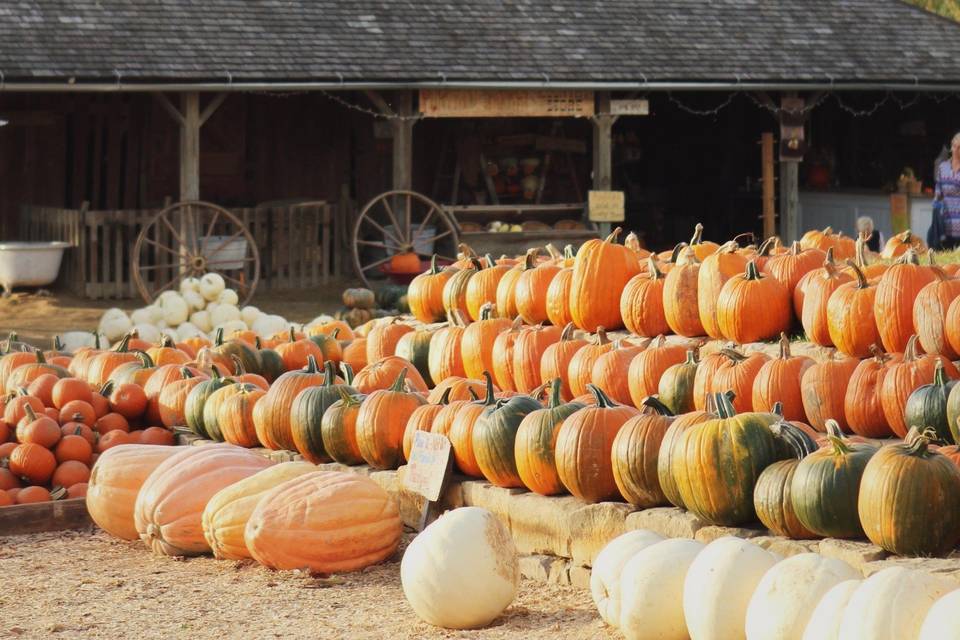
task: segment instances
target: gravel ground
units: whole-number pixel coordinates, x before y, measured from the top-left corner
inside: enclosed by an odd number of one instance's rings
[[[208,557],[181,560],[153,555],[139,544],[116,540],[97,529],[0,538],[0,563],[5,577],[0,596],[0,637],[31,638],[203,639],[268,638],[553,638],[613,638],[617,635],[603,627],[587,591],[523,580],[515,603],[488,629],[467,632],[442,630],[421,622],[406,604],[399,579],[399,555],[390,561],[358,573],[324,579],[296,572],[272,572],[250,562],[218,561]]]

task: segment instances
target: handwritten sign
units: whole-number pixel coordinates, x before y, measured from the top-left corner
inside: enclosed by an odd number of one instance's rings
[[[610,115],[631,115],[644,116],[649,115],[649,103],[647,99],[612,99],[610,102]]]
[[[443,490],[443,486],[449,472],[451,448],[450,442],[445,436],[418,430],[414,434],[410,457],[404,477],[404,486],[409,490],[420,494],[429,501],[433,502],[438,500]]]
[[[624,192],[620,191],[590,191],[588,197],[588,216],[590,221],[597,222],[619,222],[625,220],[625,203]]]
[[[594,95],[592,91],[542,90],[463,90],[421,89],[419,101],[420,111],[426,117],[588,117],[594,115]]]

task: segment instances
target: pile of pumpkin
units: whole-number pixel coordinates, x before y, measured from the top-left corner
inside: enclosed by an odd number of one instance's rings
[[[690,539],[665,539],[651,531],[636,530],[614,539],[596,556],[591,577],[591,591],[603,621],[620,630],[627,639],[708,640],[719,638],[818,640],[841,638],[853,640],[940,640],[960,638],[960,628],[954,610],[960,602],[960,592],[954,579],[900,566],[888,567],[866,578],[842,560],[806,552],[785,559],[749,541],[732,537],[722,537],[706,545]]]
[[[373,319],[385,317],[391,314],[404,313],[409,313],[409,307],[407,303],[407,286],[398,284],[386,284],[379,287],[376,292],[365,288],[347,288],[342,293],[343,308],[333,313],[333,319],[344,321],[352,327],[358,327]],[[415,272],[419,272],[419,259],[417,259],[417,268]]]
[[[77,498],[85,495],[91,468],[101,454],[118,444],[130,442],[173,444],[173,433],[145,419],[146,396],[141,385],[123,383],[91,384],[77,371],[86,359],[97,365],[111,356],[101,356],[100,360],[89,358],[83,349],[74,357],[58,351],[42,351],[11,339],[4,342],[6,352],[0,360],[0,387],[8,391],[0,401],[0,506],[41,502],[65,498]]]

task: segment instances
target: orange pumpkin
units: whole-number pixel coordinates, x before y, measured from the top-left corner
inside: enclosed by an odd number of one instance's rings
[[[868,281],[862,270],[854,262],[848,262],[856,280],[842,284],[831,294],[827,303],[826,317],[830,340],[840,352],[850,356],[861,358],[869,355],[872,346],[881,341],[874,311],[877,289],[876,285]]]
[[[858,360],[853,358],[835,358],[832,353],[830,358],[816,363],[806,369],[801,379],[801,393],[804,411],[807,418],[806,422],[818,431],[823,433],[827,431],[826,421],[833,418],[842,430],[848,430],[844,408],[845,395],[852,375],[858,364]]]
[[[806,421],[806,416],[801,395],[801,380],[805,371],[814,364],[814,360],[804,356],[792,356],[790,349],[790,341],[784,332],[781,336],[778,357],[764,363],[758,372],[752,387],[752,411],[773,412],[775,404],[780,403],[783,418],[788,421]]]
[[[537,265],[532,254],[528,253],[525,260],[524,268],[517,280],[514,291],[514,299],[518,313],[525,323],[533,325],[546,322],[550,319],[547,313],[547,292],[551,282],[562,268],[553,260]]]
[[[917,295],[913,308],[913,325],[921,345],[927,353],[944,355],[951,360],[958,359],[960,352],[954,349],[947,337],[950,318],[947,316],[953,301],[960,299],[960,279],[949,276],[940,268],[932,268],[935,279],[923,287]]]
[[[491,355],[493,363],[492,375],[498,387],[505,391],[516,391],[514,379],[514,360],[513,355],[516,342],[521,333],[527,329],[522,326],[522,319],[517,317],[513,322],[508,330],[504,331],[498,335],[494,341]]]
[[[370,466],[380,469],[394,469],[404,460],[402,447],[404,431],[407,423],[414,410],[427,402],[419,394],[406,391],[405,378],[408,370],[403,368],[390,388],[376,390],[370,393],[363,403],[357,416],[356,428],[357,442],[362,456]]]
[[[648,347],[633,358],[629,365],[627,373],[627,381],[631,403],[636,407],[641,407],[646,398],[657,394],[660,380],[665,371],[672,365],[684,362],[689,345],[677,343],[668,345],[664,336],[660,335]]]
[[[450,394],[449,386],[442,394],[437,402],[432,402],[419,406],[411,413],[404,430],[402,445],[403,457],[405,461],[409,461],[416,431],[431,431],[435,417],[449,402]]]
[[[747,258],[737,252],[738,245],[734,242],[728,242],[717,251],[704,258],[698,272],[697,291],[697,306],[701,324],[705,333],[712,338],[723,338],[717,320],[717,301],[724,284],[732,277],[744,273],[746,268]]]
[[[475,321],[465,328],[460,344],[460,348],[465,376],[472,379],[479,379],[485,371],[493,372],[493,349],[497,336],[509,329],[512,321],[494,316],[494,305],[486,302],[481,308]]]
[[[561,327],[539,325],[519,333],[514,344],[513,353],[513,376],[514,382],[513,389],[521,393],[529,393],[542,384],[540,365],[544,353],[549,346],[559,341],[562,333]]]
[[[485,391],[485,384],[482,379],[484,375],[480,375],[480,379],[469,379],[457,376],[447,378],[442,382],[431,390],[427,397],[429,403],[437,403],[443,395],[449,393],[449,400],[475,400]]]
[[[126,335],[118,344],[108,351],[103,352],[93,357],[90,362],[86,374],[86,380],[96,388],[102,387],[108,380],[114,369],[127,362],[134,362],[139,360],[137,353],[130,350],[130,335]]]
[[[571,393],[575,398],[586,395],[590,395],[587,386],[591,381],[594,366],[598,358],[613,348],[613,344],[607,337],[603,327],[599,327],[593,342],[588,344],[577,351],[570,360],[567,371],[567,381],[570,387]]]
[[[466,372],[462,355],[461,345],[465,331],[462,317],[459,310],[454,309],[451,313],[451,322],[445,327],[435,332],[430,338],[428,358],[428,367],[431,379],[437,383],[454,376],[465,377]]]
[[[707,382],[705,391],[709,394],[732,392],[736,395],[731,402],[738,413],[755,411],[752,402],[752,391],[754,383],[762,367],[770,360],[763,352],[756,352],[746,355],[731,348],[721,350],[723,358],[716,368],[713,377]],[[707,358],[698,366],[697,377],[703,369],[708,369],[709,365],[705,366]]]
[[[670,332],[671,328],[667,321],[664,309],[664,292],[665,276],[658,266],[654,256],[650,255],[647,259],[646,271],[633,276],[626,284],[620,297],[620,310],[624,326],[631,332],[637,335],[650,337]]]
[[[616,228],[605,240],[591,239],[582,245],[575,259],[570,294],[570,309],[573,322],[584,331],[595,332],[601,325],[607,329],[616,329],[622,326],[622,321],[619,304],[622,291],[629,280],[641,271],[639,255],[615,241],[622,229]]]
[[[406,369],[406,384],[412,391],[424,393],[428,392],[428,386],[412,363],[398,356],[390,356],[370,364],[357,373],[351,385],[361,393],[367,394],[380,389],[387,389],[397,378],[401,370]]]
[[[353,339],[343,347],[342,354],[342,362],[349,364],[354,371],[359,372],[367,366],[368,362],[366,356],[366,338],[359,337]]]
[[[190,356],[184,352],[177,348],[172,338],[167,335],[163,335],[158,345],[152,347],[145,352],[153,362],[155,366],[161,366],[167,364],[182,365],[190,361]]]
[[[788,300],[792,300],[793,293],[801,279],[807,272],[815,270],[821,267],[826,258],[825,252],[818,249],[802,249],[799,242],[794,242],[788,252],[781,255],[772,257],[764,266],[764,272],[780,283],[788,293]],[[788,310],[793,307],[789,304]]]
[[[700,319],[697,288],[700,264],[693,249],[687,246],[683,251],[677,265],[666,276],[663,287],[663,305],[666,322],[675,334],[691,337],[704,335],[704,328]]]
[[[431,260],[431,266],[427,271],[415,277],[409,285],[407,297],[411,312],[421,322],[429,323],[441,321],[444,317],[443,299],[442,295],[445,284],[457,270],[453,268],[441,268],[436,261],[438,256],[434,255]]]
[[[485,372],[486,386],[485,397],[481,399],[463,403],[460,407],[451,409],[448,416],[445,411],[438,414],[434,433],[445,433],[450,440],[454,458],[457,467],[463,474],[473,477],[482,477],[483,473],[477,461],[473,440],[473,432],[477,422],[485,410],[496,405],[497,400],[494,394],[495,389],[490,374]]]
[[[570,362],[578,351],[589,344],[586,340],[574,337],[574,326],[572,322],[566,325],[561,333],[558,341],[548,346],[543,352],[540,363],[540,379],[545,382],[556,379],[560,379],[560,398],[565,402],[569,402],[573,395],[569,383],[568,372]]]
[[[258,503],[247,522],[244,541],[252,557],[266,567],[280,570],[305,569],[314,573],[340,573],[358,570],[386,559],[396,552],[403,528],[395,500],[370,479],[352,473],[319,471],[292,479],[272,489]]]
[[[562,483],[571,494],[587,502],[595,502],[621,498],[614,476],[611,457],[614,439],[625,422],[639,413],[635,408],[616,404],[597,387],[590,384],[590,390],[596,398],[596,405],[580,409],[565,419],[560,428],[556,440],[555,457],[557,473]]]
[[[832,247],[827,253],[827,257],[821,269],[812,271],[805,276],[805,284],[802,288],[803,293],[802,297],[803,301],[798,314],[807,337],[810,341],[822,346],[834,346],[830,335],[829,326],[828,303],[831,296],[840,286],[853,280],[853,276],[849,272],[837,270],[833,258],[833,252]],[[798,286],[797,292],[802,289]]]
[[[611,457],[614,478],[619,491],[628,503],[643,509],[667,504],[667,499],[661,487],[658,475],[658,461],[662,442],[674,419],[668,408],[654,397],[647,397],[641,404],[641,413],[628,419],[622,426],[613,441]]]
[[[515,294],[516,286],[519,279],[525,269],[526,259],[522,262],[510,268],[500,279],[498,283],[495,300],[498,313],[503,318],[511,319],[518,316],[518,310],[516,305]],[[526,254],[536,256],[537,249],[530,249]]]
[[[27,480],[30,484],[37,485],[47,484],[53,474],[56,467],[56,460],[54,454],[47,448],[41,445],[32,443],[23,443],[16,446],[9,455],[9,468],[12,473]]]
[[[471,257],[468,265],[462,267],[445,283],[442,295],[445,314],[448,320],[452,320],[454,312],[465,322],[469,322],[469,314],[467,306],[467,288],[471,279],[482,270],[482,265],[478,258]]]
[[[325,381],[325,375],[319,368],[311,355],[306,368],[284,373],[273,383],[266,395],[257,402],[253,409],[253,421],[258,440],[267,448],[276,449],[297,450],[290,426],[290,416],[292,404],[297,395],[306,388],[319,386]]]
[[[728,339],[741,344],[769,339],[789,330],[791,322],[791,300],[789,290],[774,277],[761,275],[755,261],[749,261],[743,274],[732,277],[724,284],[716,304],[717,324],[722,334]]]
[[[181,378],[166,385],[157,397],[156,402],[157,414],[160,422],[169,428],[186,425],[185,408],[186,400],[191,390],[198,384],[206,380],[206,376],[195,376],[185,367],[180,370]]]
[[[255,447],[261,444],[258,438],[253,415],[256,404],[266,395],[267,391],[257,388],[252,389],[242,384],[239,392],[227,398],[217,410],[217,423],[225,442],[244,447]]]
[[[307,367],[309,358],[313,358],[318,366],[323,364],[324,360],[323,352],[317,344],[309,338],[297,337],[292,326],[289,331],[289,340],[281,343],[275,347],[275,351],[279,354],[287,371],[291,371]],[[225,370],[229,371],[233,369],[233,358],[230,358],[230,366]]]
[[[631,401],[628,377],[629,366],[633,359],[645,349],[646,345],[639,345],[623,340],[618,340],[614,344],[612,349],[598,357],[591,372],[591,380],[592,384],[602,389],[610,399],[619,404],[630,405]]]
[[[915,300],[922,288],[937,278],[933,268],[920,265],[916,254],[911,250],[907,250],[900,260],[885,272],[878,283],[874,307],[874,312],[880,337],[885,350],[889,352],[901,352],[905,351],[907,341],[914,332],[913,319],[913,309]]]
[[[564,326],[572,321],[572,316],[570,312],[570,294],[573,277],[573,266],[575,258],[572,246],[568,244],[564,250],[564,258],[561,269],[556,273],[550,282],[546,295],[546,313],[550,323],[556,326]]]
[[[191,556],[212,551],[203,534],[202,513],[208,502],[217,492],[272,465],[270,460],[246,449],[227,444],[211,444],[200,447],[183,447],[174,455],[161,462],[143,484],[135,503],[134,522],[141,539],[157,554],[176,556]]]
[[[884,415],[891,430],[899,437],[904,438],[912,425],[907,424],[904,415],[907,400],[912,392],[922,385],[930,384],[933,379],[937,361],[941,361],[946,375],[950,379],[960,378],[960,373],[950,360],[940,355],[918,353],[917,338],[914,334],[909,338],[901,360],[890,364],[880,386],[880,400]]]
[[[921,238],[908,229],[889,238],[880,254],[880,258],[886,260],[893,260],[901,257],[911,250],[918,254],[927,251],[927,247]]]
[[[489,254],[486,258],[486,267],[475,274],[469,280],[466,287],[466,307],[470,319],[474,321],[481,320],[484,306],[488,304],[492,305],[495,303],[498,284],[505,274],[511,269],[511,265],[496,263]]]
[[[872,357],[862,360],[855,368],[850,378],[844,397],[844,414],[847,426],[853,433],[870,438],[882,438],[893,437],[894,433],[890,428],[883,410],[880,390],[891,365],[902,360],[902,354],[885,354],[874,345]]]

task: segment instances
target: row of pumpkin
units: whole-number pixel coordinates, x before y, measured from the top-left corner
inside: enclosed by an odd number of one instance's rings
[[[670,333],[690,337],[706,336],[745,344],[769,339],[790,330],[796,318],[810,341],[823,346],[835,346],[844,354],[861,358],[869,356],[875,344],[890,352],[903,352],[910,335],[916,332],[925,351],[960,358],[960,279],[953,278],[960,264],[938,265],[920,265],[918,255],[926,247],[908,231],[892,237],[881,255],[887,262],[869,262],[864,244],[826,230],[809,232],[787,249],[770,240],[760,247],[740,247],[735,239],[722,245],[702,240],[700,224],[690,242],[658,256],[641,249],[632,235],[622,246],[616,242],[619,229],[604,240],[589,240],[575,256],[569,246],[563,255],[552,250],[542,259],[534,248],[522,259],[478,257],[465,248],[457,262],[443,269],[436,264],[412,281],[408,294],[411,311],[421,322],[465,322],[482,320],[484,304],[494,304],[500,318],[511,319],[518,316],[529,325],[549,323],[561,327],[572,321],[578,329],[593,332],[602,327],[611,330],[624,327],[638,336],[651,337]]]
[[[621,631],[628,640],[706,640],[742,638],[755,640],[958,640],[960,631],[955,612],[960,600],[960,590],[954,579],[900,566],[885,568],[864,579],[861,574],[843,560],[805,552],[785,559],[747,540],[731,537],[718,538],[706,545],[690,539],[665,539],[651,531],[635,530],[613,539],[595,558],[591,579],[591,593],[603,621]]]

